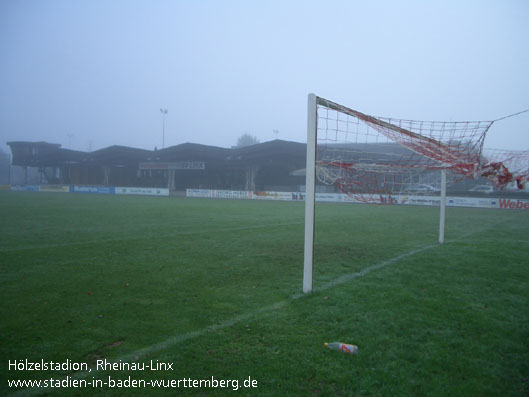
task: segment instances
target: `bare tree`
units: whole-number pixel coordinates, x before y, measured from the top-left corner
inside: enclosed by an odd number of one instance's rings
[[[248,133],[244,133],[238,138],[236,147],[243,147],[252,145],[257,144],[259,143],[259,139],[255,136],[252,135]]]

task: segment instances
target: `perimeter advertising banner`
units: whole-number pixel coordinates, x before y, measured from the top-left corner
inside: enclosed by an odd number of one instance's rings
[[[169,189],[165,188],[152,188],[130,187],[114,187],[115,194],[132,195],[144,195],[165,196],[169,196]]]
[[[12,185],[11,188],[11,190],[16,191],[26,191],[39,192],[39,186],[37,185]]]
[[[221,190],[199,189],[186,189],[186,197],[203,198],[208,198],[231,199],[252,199],[255,192],[249,191],[243,191]]]
[[[251,199],[253,195],[253,192],[249,191],[239,191],[219,190],[212,190],[212,196],[210,196],[214,198],[233,199]]]
[[[300,200],[296,195],[296,193],[290,192],[283,192],[263,191],[257,191],[253,193],[253,199],[266,200],[280,200],[285,201]],[[303,198],[301,200],[304,200],[304,196]]]
[[[316,193],[316,201],[323,202],[345,202],[345,198],[348,198],[348,196],[343,194],[331,193]]]
[[[486,208],[499,208],[499,199],[495,198],[483,198],[461,197],[447,197],[447,206],[465,207]]]
[[[207,189],[186,189],[186,197],[203,198],[212,198],[212,192],[214,191]]]
[[[114,194],[115,192],[115,188],[113,187],[109,187],[87,186],[70,186],[70,192],[73,193],[97,194]]]
[[[398,204],[418,205],[435,206],[440,206],[441,201],[439,196],[394,196]]]
[[[440,206],[440,196],[420,196],[398,195],[393,196],[383,195],[356,195],[350,196],[339,193],[316,193],[316,201],[321,202],[366,203],[394,204],[407,205]],[[289,192],[259,191],[253,192],[199,189],[187,189],[187,197],[220,198],[248,199],[269,200],[296,201],[305,201],[305,193],[301,192]],[[472,197],[447,197],[447,206],[458,207],[488,208],[515,209],[529,210],[529,200],[525,199],[476,198]]]
[[[504,209],[518,209],[529,210],[529,200],[523,199],[499,199],[499,208]]]
[[[39,187],[39,191],[42,192],[59,192],[66,193],[70,192],[70,188],[69,186],[55,185],[40,185]]]

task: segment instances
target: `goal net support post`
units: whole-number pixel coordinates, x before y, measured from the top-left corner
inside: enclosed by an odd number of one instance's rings
[[[439,243],[442,244],[444,243],[445,231],[446,206],[446,170],[442,169],[441,172],[441,183],[440,206],[440,215],[439,238]]]

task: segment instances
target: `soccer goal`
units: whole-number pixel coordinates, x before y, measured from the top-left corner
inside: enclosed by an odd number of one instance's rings
[[[513,175],[502,162],[495,162],[482,154],[486,133],[495,121],[481,121],[449,122],[408,120],[371,116],[309,93],[308,100],[307,129],[306,190],[304,266],[303,292],[312,292],[312,276],[315,226],[314,217],[317,185],[334,185],[336,190],[345,194],[357,202],[377,204],[393,204],[398,196],[421,193],[439,196],[440,208],[439,242],[444,243],[444,234],[447,179],[485,177],[497,185],[503,186],[514,181],[523,186],[528,174]]]

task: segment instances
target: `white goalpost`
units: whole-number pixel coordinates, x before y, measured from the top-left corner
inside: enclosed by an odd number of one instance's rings
[[[308,294],[313,288],[313,269],[315,222],[316,183],[335,186],[336,190],[347,195],[357,202],[376,204],[391,204],[398,201],[394,198],[412,194],[419,189],[429,189],[440,199],[439,243],[443,245],[445,238],[447,173],[472,178],[483,177],[498,185],[504,185],[509,182],[525,183],[528,173],[513,175],[502,162],[492,162],[482,155],[484,140],[487,132],[495,121],[482,121],[448,122],[408,120],[371,116],[309,93],[307,109],[307,139],[304,261],[303,292]]]
[[[440,207],[440,215],[439,238],[439,243],[442,244],[444,243],[445,228],[446,208],[446,170],[442,169],[441,172],[441,184]]]
[[[317,143],[316,139],[317,129],[317,97],[313,94],[309,94],[308,98],[307,121],[307,145],[306,168],[305,211],[304,269],[303,286],[303,292],[308,293],[312,291],[313,263],[314,250],[315,214],[315,192],[316,152],[316,147]]]

